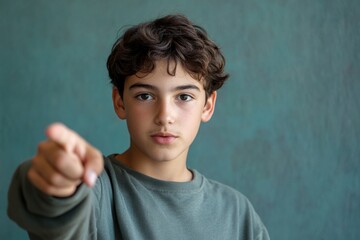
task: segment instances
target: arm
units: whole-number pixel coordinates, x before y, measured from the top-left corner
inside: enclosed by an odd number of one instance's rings
[[[261,229],[256,238],[256,240],[270,240],[270,238],[267,230],[263,224],[261,228]]]
[[[16,222],[19,226],[28,231],[29,235],[36,239],[68,239],[68,237],[85,233],[89,224],[89,215],[91,211],[91,197],[89,189],[85,185],[81,185],[73,196],[66,198],[58,198],[47,195],[40,191],[30,182],[26,176],[32,162],[25,162],[17,169],[14,175],[9,189],[8,198],[8,214],[11,219]],[[79,237],[78,239],[83,239]]]
[[[270,240],[269,234],[265,226],[261,220],[259,216],[251,206],[253,212],[254,226],[255,224],[254,230],[255,236],[255,240]]]
[[[48,134],[49,139],[43,143],[35,157],[30,161],[26,162],[19,166],[13,177],[8,196],[8,214],[10,218],[17,222],[20,226],[28,231],[31,238],[36,239],[84,239],[90,232],[90,215],[94,213],[92,205],[93,200],[88,187],[80,182],[84,181],[89,186],[93,186],[95,179],[88,179],[86,173],[88,171],[101,172],[103,165],[103,160],[101,156],[97,155],[98,151],[91,153],[86,153],[93,149],[83,140],[62,125],[56,125],[50,127]],[[88,156],[96,156],[94,159]],[[82,146],[78,146],[84,143],[86,143]],[[61,165],[57,165],[60,161]]]

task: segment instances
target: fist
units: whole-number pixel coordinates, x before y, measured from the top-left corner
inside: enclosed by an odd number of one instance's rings
[[[47,139],[39,144],[37,152],[31,162],[31,166],[28,172],[28,178],[33,185],[46,194],[58,197],[67,197],[73,194],[80,183],[83,182],[91,188],[95,183],[97,177],[103,169],[103,158],[101,153],[95,148],[88,143],[75,132],[71,130],[61,123],[56,123],[49,126],[46,131]]]

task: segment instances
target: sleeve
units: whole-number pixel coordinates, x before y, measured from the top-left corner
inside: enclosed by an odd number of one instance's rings
[[[253,217],[252,216],[254,228],[254,239],[257,240],[270,240],[270,238],[267,230],[265,226],[261,220],[258,214],[257,214],[252,206],[251,204],[251,209]]]
[[[245,239],[262,240],[270,240],[270,238],[267,229],[263,223],[261,219],[255,210],[253,206],[249,200],[245,197],[245,204],[244,209],[246,209],[246,213],[244,216],[245,218],[243,223],[245,227],[246,230]]]
[[[270,240],[270,238],[267,230],[265,226],[261,223],[260,224],[260,229],[257,235],[255,240]]]
[[[13,176],[8,193],[8,216],[21,227],[27,230],[31,239],[88,239],[90,232],[90,218],[94,213],[92,202],[93,197],[89,188],[82,184],[78,188],[73,196],[66,198],[58,198],[49,196],[43,193],[30,183],[27,177],[27,173],[30,167],[30,160],[20,165]]]

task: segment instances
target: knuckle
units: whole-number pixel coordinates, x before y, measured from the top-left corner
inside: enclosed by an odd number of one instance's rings
[[[71,186],[66,190],[68,190],[68,194],[72,194],[76,191],[76,187],[77,186],[73,185]]]
[[[27,176],[31,183],[34,183],[35,179],[34,178],[34,171],[31,167],[27,173]]]
[[[81,184],[83,182],[81,180],[77,180],[74,182],[74,186],[75,188]]]
[[[48,140],[47,140],[39,143],[37,147],[37,151],[36,156],[47,158],[53,155],[53,153],[59,151],[58,147],[52,142]]]
[[[31,159],[31,167],[37,166],[40,160],[40,159],[37,155],[35,156]]]
[[[53,190],[53,187],[45,182],[46,181],[39,181],[35,176],[33,172],[29,171],[28,173],[28,177],[31,183],[42,192],[48,194],[52,194]]]
[[[60,197],[64,197],[71,196],[76,190],[76,186],[72,186],[68,187],[56,189],[56,191],[53,191],[52,194],[53,195]]]
[[[53,174],[49,176],[48,181],[51,185],[59,185],[57,184],[61,183],[61,176],[58,174]]]
[[[37,152],[40,153],[44,152],[44,150],[45,150],[47,145],[48,145],[47,141],[41,141],[37,146]]]
[[[41,156],[38,155],[34,156],[31,160],[31,167],[36,169],[41,168],[42,164],[43,164],[44,158]]]
[[[48,184],[44,185],[42,185],[40,189],[45,193],[49,195],[53,195],[56,191],[54,187]]]
[[[56,168],[60,170],[64,168],[66,166],[67,162],[67,158],[68,158],[64,152],[58,151],[58,153],[57,151],[55,155],[54,153],[53,162],[53,163],[55,167]]]
[[[91,146],[89,146],[87,150],[88,150],[88,156],[94,159],[102,158],[102,154],[98,149]]]
[[[98,149],[94,149],[94,155],[97,157],[102,159],[102,154]]]

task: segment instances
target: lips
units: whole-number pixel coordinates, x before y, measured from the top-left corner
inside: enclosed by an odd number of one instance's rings
[[[165,145],[173,143],[176,140],[177,136],[169,133],[154,133],[156,134],[152,134],[151,137],[157,144]]]

